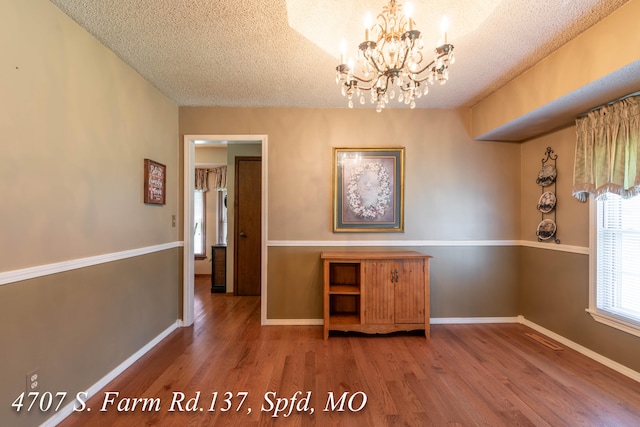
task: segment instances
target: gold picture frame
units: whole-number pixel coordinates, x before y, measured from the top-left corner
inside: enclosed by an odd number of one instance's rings
[[[333,232],[404,232],[404,147],[396,148],[333,148],[333,155]]]

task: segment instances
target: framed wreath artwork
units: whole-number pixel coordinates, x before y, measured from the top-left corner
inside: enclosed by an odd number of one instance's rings
[[[349,148],[334,148],[333,158],[334,180],[334,211],[333,232],[404,232],[404,147],[398,148],[353,149]]]

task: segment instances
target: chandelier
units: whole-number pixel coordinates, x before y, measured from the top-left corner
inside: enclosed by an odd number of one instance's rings
[[[354,107],[354,95],[361,104],[365,104],[365,92],[370,91],[370,101],[377,104],[376,111],[380,112],[392,100],[397,97],[398,102],[406,104],[415,109],[415,101],[428,93],[428,85],[438,81],[442,86],[448,79],[448,66],[454,63],[453,46],[447,42],[447,22],[445,17],[442,22],[442,40],[438,41],[433,56],[424,57],[422,52],[424,45],[420,31],[416,30],[412,15],[413,9],[410,3],[402,4],[394,0],[390,0],[373,23],[370,13],[365,18],[365,41],[359,44],[358,55],[358,74],[351,59],[345,64],[346,45],[343,39],[341,46],[341,63],[336,68],[336,82],[341,85],[343,95],[347,97],[349,109]]]

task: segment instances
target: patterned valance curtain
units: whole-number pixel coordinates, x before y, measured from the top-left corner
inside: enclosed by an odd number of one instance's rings
[[[209,190],[208,185],[208,181],[209,169],[203,169],[195,168],[195,190],[200,190],[205,192]]]
[[[602,107],[576,119],[577,140],[574,170],[573,196],[585,203],[590,193],[597,198],[605,197],[609,193],[615,193],[627,199],[640,194],[640,95],[628,97]]]
[[[227,189],[227,166],[221,166],[213,169],[196,169],[196,190],[208,191],[210,190],[219,191]],[[209,187],[209,175],[211,175],[212,180],[211,187]]]
[[[220,167],[216,167],[211,170],[212,178],[213,182],[212,183],[212,189],[220,191],[226,189],[227,185],[227,166],[222,166]]]

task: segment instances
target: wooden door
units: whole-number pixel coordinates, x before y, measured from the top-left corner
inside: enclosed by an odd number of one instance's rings
[[[260,295],[261,291],[261,177],[261,157],[236,157],[235,163],[234,241],[234,294],[243,296],[252,295]]]
[[[394,262],[391,260],[370,260],[365,262],[365,277],[363,293],[364,302],[364,324],[394,324],[394,293],[393,270]]]
[[[424,267],[425,261],[421,259],[396,260],[394,269],[397,269],[397,281],[395,284],[395,323],[425,323],[425,274]]]

